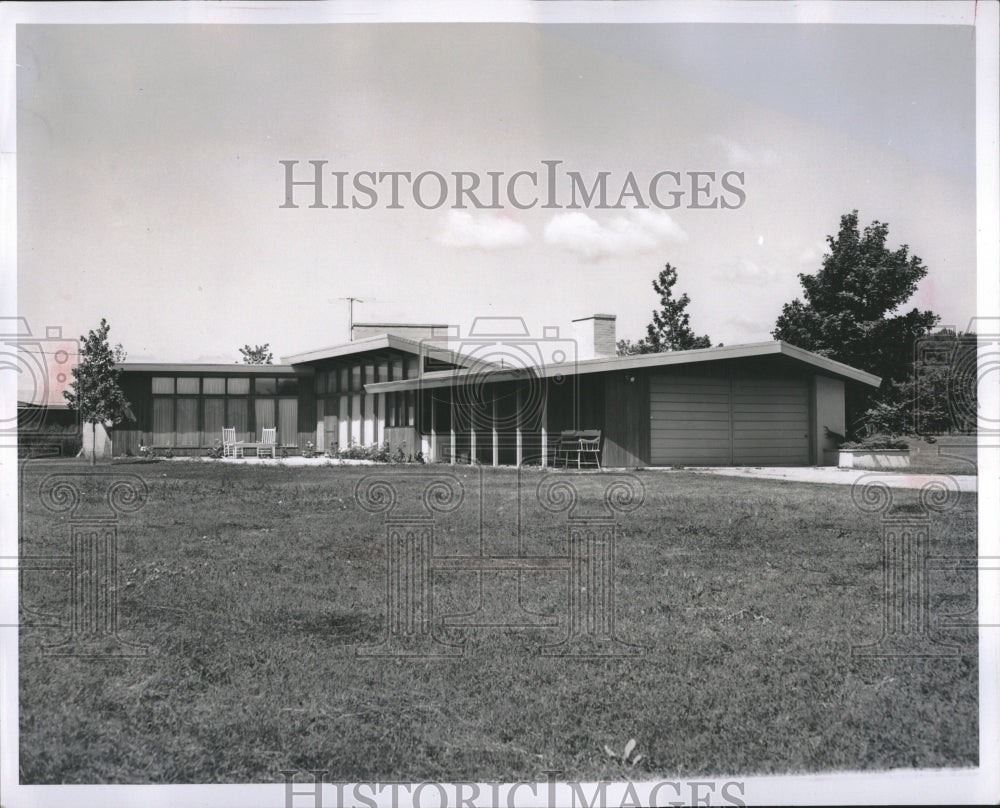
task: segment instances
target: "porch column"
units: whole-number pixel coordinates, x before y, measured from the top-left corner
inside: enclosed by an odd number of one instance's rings
[[[542,389],[541,416],[541,465],[543,468],[547,466],[547,437],[548,433],[547,426],[547,384],[545,379],[541,379]]]
[[[520,467],[522,465],[523,451],[522,418],[522,389],[520,385],[517,385],[515,398],[516,406],[515,423],[516,445],[516,466]]]
[[[475,465],[476,461],[476,454],[477,450],[476,443],[477,411],[475,402],[471,402],[469,414],[470,422],[470,465]]]
[[[430,461],[434,463],[437,459],[436,454],[437,450],[436,431],[436,404],[433,390],[430,390],[428,395],[430,406]]]
[[[455,464],[456,460],[456,436],[455,421],[454,388],[450,388],[449,408],[450,440],[450,464]]]
[[[316,411],[317,415],[316,420],[315,450],[319,453],[325,452],[325,399],[321,398],[316,398]]]
[[[499,446],[497,424],[496,385],[493,385],[492,412],[492,466],[498,466]]]

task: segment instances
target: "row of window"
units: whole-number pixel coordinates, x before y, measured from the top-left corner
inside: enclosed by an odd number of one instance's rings
[[[152,394],[157,395],[254,395],[260,396],[275,395],[298,395],[298,379],[294,377],[204,377],[178,376],[180,377],[152,377]]]
[[[320,395],[363,391],[364,385],[373,383],[413,378],[419,375],[419,356],[369,362],[361,365],[347,366],[317,372],[315,376],[315,392]]]
[[[277,427],[278,445],[295,446],[298,442],[298,398],[255,398],[251,409],[245,397],[202,398],[178,396],[154,396],[153,401],[153,445],[185,447],[210,446],[217,439],[221,440],[223,427],[235,427],[238,440],[256,441],[262,428]]]

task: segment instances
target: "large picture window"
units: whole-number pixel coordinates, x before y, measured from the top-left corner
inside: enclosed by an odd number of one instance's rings
[[[186,397],[176,399],[176,430],[177,438],[176,445],[183,447],[195,447],[199,445],[198,411],[198,399],[193,397]]]

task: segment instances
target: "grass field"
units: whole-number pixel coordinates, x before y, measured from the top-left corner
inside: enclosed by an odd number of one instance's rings
[[[975,765],[977,761],[977,649],[973,630],[936,633],[961,648],[952,660],[854,659],[850,647],[879,639],[882,622],[881,516],[857,509],[848,488],[682,474],[636,473],[646,489],[643,507],[623,518],[615,575],[619,636],[646,649],[642,656],[594,661],[542,657],[538,648],[565,635],[565,578],[552,571],[523,574],[523,602],[562,621],[558,628],[441,630],[442,636],[467,639],[463,657],[447,659],[364,658],[355,651],[385,636],[386,548],[380,517],[361,510],[352,496],[357,480],[374,471],[391,476],[402,497],[410,494],[406,469],[237,467],[208,463],[160,463],[96,467],[99,473],[138,473],[149,486],[148,503],[119,524],[120,635],[149,648],[145,658],[114,660],[48,656],[41,647],[58,639],[57,629],[22,628],[20,652],[20,762],[22,783],[276,782],[287,768],[327,769],[329,781],[540,780],[552,769],[563,779],[609,779]],[[458,475],[467,493],[462,507],[438,521],[436,547],[445,554],[477,553],[481,522],[487,554],[516,552],[518,473],[508,469],[486,469],[481,497],[477,469],[432,469]],[[38,462],[26,464],[22,556],[66,553],[68,520],[41,508],[36,491],[44,475],[88,466]],[[539,509],[531,496],[544,471],[524,474],[521,540],[531,554],[558,554],[566,549],[566,517]],[[932,554],[975,555],[976,496],[963,494],[953,510],[930,517]],[[62,571],[23,572],[21,599],[31,614],[68,614],[68,575]],[[967,571],[933,571],[931,619],[975,609],[975,576]],[[435,618],[476,608],[480,581],[473,572],[442,573],[435,591]],[[608,475],[563,474],[585,506],[596,502]],[[631,770],[605,753],[634,737],[643,760]],[[917,491],[894,491],[893,516],[919,517]],[[483,591],[513,592],[514,573],[484,573]],[[98,477],[84,480],[85,494],[100,494]],[[512,609],[512,597],[502,596],[497,607]]]

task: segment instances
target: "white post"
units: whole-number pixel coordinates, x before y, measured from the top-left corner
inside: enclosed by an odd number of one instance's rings
[[[449,409],[450,435],[450,464],[454,465],[456,462],[456,439],[455,418],[454,395],[453,387],[450,391]]]
[[[470,409],[469,413],[470,423],[470,465],[476,465],[476,460],[477,447],[476,442],[476,428],[477,424],[475,404],[470,402]]]
[[[429,458],[431,462],[436,462],[437,446],[436,436],[435,397],[432,390],[428,396],[430,407],[430,447]]]
[[[496,395],[496,385],[494,385],[492,404],[492,466],[498,466],[499,448],[497,425],[496,416],[497,418]]]
[[[523,446],[522,423],[522,390],[520,386],[517,386],[515,399],[516,405],[515,423],[516,445],[516,464],[519,468],[522,464]]]
[[[543,468],[547,466],[547,436],[548,432],[547,427],[547,387],[545,379],[541,379],[542,386],[541,421],[541,465]]]

